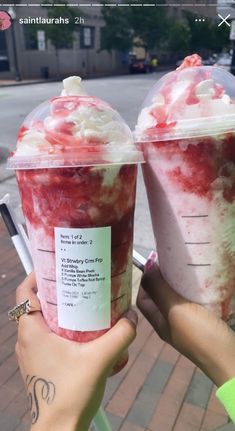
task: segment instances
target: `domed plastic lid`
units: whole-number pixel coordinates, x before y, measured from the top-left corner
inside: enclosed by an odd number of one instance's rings
[[[79,92],[71,88],[71,80],[81,79],[76,77],[65,79],[68,88],[62,92],[62,96],[53,98],[37,107],[25,120],[19,131],[16,150],[8,161],[8,167],[15,169],[27,169],[51,167],[61,167],[124,163],[136,163],[142,160],[142,154],[135,148],[131,131],[119,114],[109,105],[102,100],[82,94],[75,94]]]
[[[143,104],[138,120],[134,135],[137,142],[146,142],[163,140],[180,139],[195,137],[215,135],[228,132],[235,131],[235,77],[223,69],[213,66],[203,66],[200,58],[196,53],[193,56],[187,57],[178,69],[163,76],[153,87],[148,94]]]

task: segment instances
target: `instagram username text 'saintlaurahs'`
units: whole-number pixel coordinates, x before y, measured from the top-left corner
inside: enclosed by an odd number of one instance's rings
[[[78,25],[86,24],[84,18],[78,16],[76,17],[71,18],[65,17],[67,18],[59,17],[54,18],[42,17],[29,17],[19,18],[19,24],[25,24],[23,25],[32,24],[57,24],[55,25],[64,24],[69,24],[72,22]]]

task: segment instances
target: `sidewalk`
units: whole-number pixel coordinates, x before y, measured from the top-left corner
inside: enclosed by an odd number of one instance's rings
[[[166,344],[155,334],[151,327],[142,316],[140,316],[137,337],[130,349],[130,360],[123,371],[109,380],[103,403],[112,426],[113,431],[206,431],[214,430],[229,431],[234,430],[234,426],[230,423],[222,407],[215,398],[215,388],[210,380],[188,360]],[[24,279],[24,272],[0,218],[0,346],[0,431],[28,431],[30,422],[25,391],[18,369],[14,352],[14,347],[16,339],[16,324],[7,320],[7,310],[15,304],[15,288]],[[133,272],[134,297],[139,283],[140,273],[136,268]]]
[[[0,88],[3,87],[19,85],[26,85],[42,83],[53,82],[56,80],[54,78],[53,80],[47,79],[49,80],[41,79],[34,79],[17,81],[12,79],[0,79]]]
[[[71,75],[67,74],[69,75],[65,75],[57,77],[55,76],[51,78],[45,79],[41,78],[33,79],[22,79],[21,81],[17,81],[14,79],[0,79],[0,88],[3,87],[19,85],[23,85],[38,84],[54,82],[58,82]],[[90,74],[85,74],[81,73],[82,79],[85,80],[100,78],[107,78],[115,76],[131,76],[128,70],[128,68],[126,71],[113,73],[107,72],[95,74],[94,73]],[[164,66],[160,66],[157,68],[157,72],[165,72],[170,71],[175,69],[176,68],[172,65],[168,65]]]

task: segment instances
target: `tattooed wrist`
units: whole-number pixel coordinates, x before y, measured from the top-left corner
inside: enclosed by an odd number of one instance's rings
[[[29,406],[32,420],[32,425],[36,424],[40,417],[40,413],[42,408],[44,404],[51,405],[55,399],[56,393],[56,388],[54,383],[50,381],[40,377],[27,375],[26,378],[26,386],[28,397]]]

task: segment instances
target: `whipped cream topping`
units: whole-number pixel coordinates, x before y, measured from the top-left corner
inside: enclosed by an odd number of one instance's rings
[[[22,127],[19,132],[16,150],[13,157],[24,156],[42,156],[48,154],[56,156],[61,154],[64,158],[68,157],[72,157],[71,153],[73,153],[75,159],[79,161],[80,153],[82,158],[93,156],[93,162],[96,157],[105,161],[117,163],[128,161],[138,162],[139,154],[134,145],[131,131],[116,111],[110,105],[98,98],[87,96],[85,91],[82,86],[81,78],[76,76],[72,76],[63,81],[64,88],[60,97],[55,98],[41,105],[27,117]]]
[[[25,134],[19,146],[17,142],[17,148],[14,154],[15,155],[19,156],[23,156],[25,155],[30,156],[37,155],[44,151],[48,146],[48,143],[43,133],[39,131],[35,130],[28,130]]]
[[[76,96],[87,95],[86,91],[85,90],[82,86],[82,81],[81,77],[77,76],[72,76],[63,80],[63,86],[64,88],[61,93],[61,96]]]
[[[234,93],[235,79],[232,75],[222,69],[215,67],[204,67],[199,61],[197,55],[197,64],[192,68],[188,59],[189,65],[168,74],[158,81],[153,89],[146,99],[145,105],[139,115],[135,133],[137,140],[153,140],[154,136],[158,139],[182,138],[186,138],[190,136],[200,136],[221,133],[235,129],[235,100],[228,95]]]
[[[196,85],[195,90],[195,94],[198,99],[212,99],[214,95],[215,96],[214,82],[212,79],[209,79],[205,80]]]

